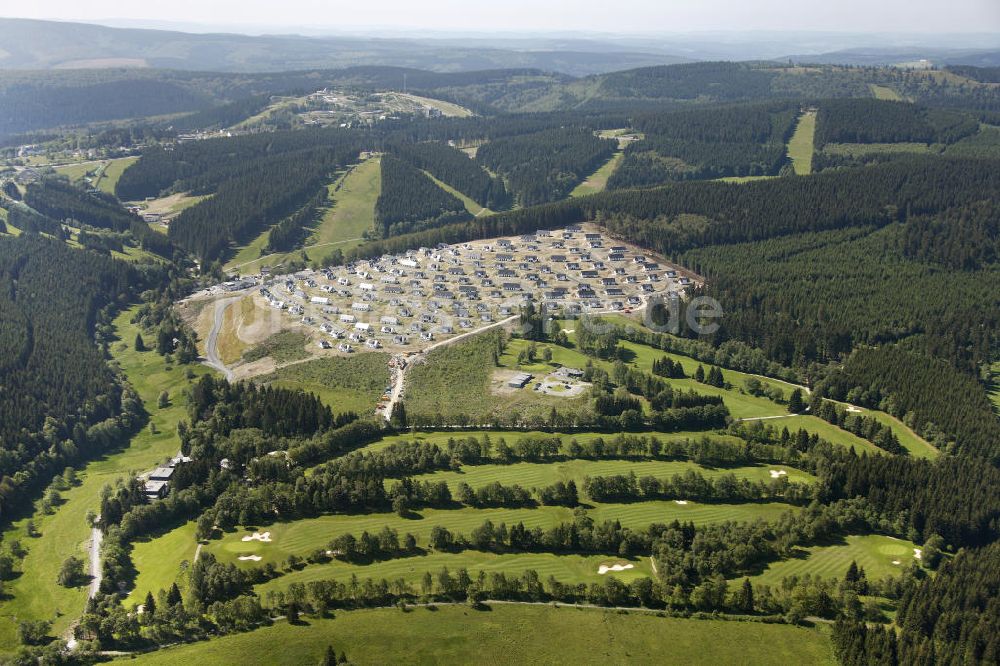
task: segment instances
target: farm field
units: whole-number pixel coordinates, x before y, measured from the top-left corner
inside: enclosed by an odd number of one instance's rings
[[[56,172],[67,177],[72,182],[78,181],[97,170],[101,165],[100,163],[89,161],[86,162],[74,163],[55,167]]]
[[[723,182],[739,184],[772,179],[777,178],[777,176],[765,175],[756,175],[752,176],[729,176],[716,179],[720,182]]]
[[[624,157],[623,152],[619,151],[614,154],[609,160],[590,176],[583,181],[571,192],[570,197],[576,197],[600,192],[606,189],[608,180],[618,167]]]
[[[0,650],[17,645],[15,618],[54,620],[52,634],[60,635],[83,609],[87,595],[85,587],[65,588],[57,584],[56,577],[63,560],[73,554],[86,560],[85,548],[90,536],[90,528],[85,522],[86,511],[99,509],[101,487],[126,476],[130,471],[150,469],[166,458],[177,453],[179,446],[175,429],[178,421],[186,416],[184,389],[189,384],[183,367],[167,368],[162,357],[152,351],[137,353],[132,345],[139,328],[129,322],[138,307],[133,307],[119,314],[114,323],[120,341],[111,344],[112,354],[143,401],[156,429],[155,435],[148,426],[139,431],[131,440],[127,448],[91,462],[78,473],[80,484],[63,493],[63,502],[50,517],[38,512],[31,518],[41,536],[32,538],[25,534],[26,517],[17,521],[4,534],[4,540],[20,539],[28,550],[20,576],[4,585],[5,598],[0,603]],[[167,408],[157,408],[157,397],[165,389],[172,400]],[[209,371],[204,366],[191,366],[196,377]]]
[[[328,643],[347,653],[352,664],[473,663],[535,663],[558,664],[602,663],[663,664],[667,662],[677,664],[835,664],[828,633],[823,629],[745,622],[664,618],[637,612],[622,614],[600,610],[493,603],[483,612],[463,606],[438,605],[435,610],[416,608],[406,614],[397,609],[362,610],[338,613],[335,619],[311,619],[296,627],[283,622],[256,631],[168,649],[139,657],[139,664],[244,665],[251,654],[262,664],[301,664],[317,662]],[[371,627],[378,627],[379,640],[371,641]]]
[[[143,213],[158,214],[169,220],[184,210],[193,206],[207,199],[210,195],[193,195],[185,193],[175,193],[154,200],[142,202],[134,202],[134,204],[143,207]],[[160,224],[153,224],[152,228],[165,232],[165,227]]]
[[[55,167],[56,172],[67,177],[71,182],[80,181],[87,177],[86,185],[97,189],[105,193],[112,194],[118,181],[125,169],[138,160],[137,156],[99,160],[92,160]]]
[[[900,574],[903,568],[915,560],[914,543],[881,535],[851,535],[839,543],[831,545],[820,545],[796,549],[796,555],[787,560],[771,563],[761,574],[751,577],[751,582],[779,586],[783,578],[794,576],[802,577],[807,574],[828,579],[843,577],[852,561],[864,568],[868,578],[873,580]]]
[[[389,383],[388,354],[376,352],[345,357],[324,357],[284,366],[269,374],[258,377],[256,381],[286,388],[295,388],[314,393],[337,413],[351,411],[363,415],[373,413],[377,401]]]
[[[806,111],[800,116],[794,133],[788,143],[788,154],[792,162],[794,170],[797,175],[809,175],[812,171],[812,162],[814,146],[814,138],[816,123],[816,111]]]
[[[276,565],[292,554],[304,557],[319,549],[326,549],[331,539],[346,532],[359,536],[364,530],[374,534],[386,526],[398,530],[401,536],[408,532],[415,536],[420,547],[427,546],[431,528],[441,526],[468,535],[485,521],[490,520],[496,525],[504,521],[508,526],[521,522],[527,527],[548,527],[573,520],[573,511],[566,507],[540,506],[536,508],[502,509],[498,508],[423,509],[404,519],[395,513],[335,514],[259,527],[256,531],[270,531],[271,542],[241,540],[255,531],[248,528],[225,534],[222,538],[209,541],[203,550],[215,555],[219,560],[245,566],[263,565],[269,562]],[[794,507],[781,503],[725,504],[705,504],[690,502],[684,506],[672,501],[648,501],[626,504],[597,504],[587,514],[596,521],[620,520],[623,526],[642,530],[654,522],[690,521],[696,524],[708,524],[728,521],[745,521],[757,519],[774,520]],[[252,555],[261,556],[260,562],[240,561],[237,557]]]

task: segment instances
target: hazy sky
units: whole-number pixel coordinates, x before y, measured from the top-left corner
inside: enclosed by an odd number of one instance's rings
[[[361,27],[409,28],[487,32],[492,30],[519,31],[670,32],[700,31],[797,30],[869,32],[1000,32],[1000,0],[483,0],[170,0],[164,3],[141,0],[32,0],[28,2],[0,1],[0,15],[100,22],[107,19],[132,19],[211,24],[217,26],[257,26],[257,30],[271,32],[286,27],[345,29]]]

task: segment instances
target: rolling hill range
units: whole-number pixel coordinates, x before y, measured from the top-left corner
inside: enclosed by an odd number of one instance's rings
[[[126,67],[242,72],[253,72],[346,67],[361,65],[396,65],[443,71],[466,71],[504,67],[538,68],[578,75],[649,65],[682,62],[687,59],[654,51],[637,51],[624,48],[593,47],[586,43],[570,43],[568,49],[559,44],[534,46],[530,49],[457,45],[438,41],[358,37],[306,37],[295,35],[196,34],[176,31],[117,28],[91,24],[20,19],[0,19],[0,68],[37,69],[64,69]]]

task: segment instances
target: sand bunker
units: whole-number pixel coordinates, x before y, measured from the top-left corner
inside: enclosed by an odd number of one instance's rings
[[[863,410],[857,407],[852,405],[848,405],[845,410],[850,413],[861,413]]]
[[[787,476],[787,471],[783,470],[771,470],[769,471],[771,479],[776,479],[782,476]]]
[[[598,571],[599,575],[603,575],[610,571],[614,571],[616,572],[634,568],[634,564],[628,563],[630,564],[616,564],[609,566],[603,564],[599,566]]]
[[[271,542],[270,532],[257,532],[251,535],[245,536],[242,539],[243,542],[255,541],[266,542],[264,543]]]
[[[918,548],[914,548],[914,557],[917,559],[922,559],[922,549]]]
[[[688,503],[688,501],[684,500],[675,500],[675,503],[679,505],[687,505]]]
[[[900,565],[901,563],[901,561],[897,560],[893,560],[892,563],[894,565]]]
[[[244,561],[252,561],[256,562],[261,560],[263,558],[258,555],[246,555],[244,556],[239,556],[237,560]]]

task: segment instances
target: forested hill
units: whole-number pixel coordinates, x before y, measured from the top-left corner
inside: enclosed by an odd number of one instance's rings
[[[794,67],[773,63],[708,62],[629,69],[579,78],[552,73],[550,69],[524,66],[444,73],[397,66],[370,66],[255,73],[223,73],[146,69],[119,69],[30,71],[4,70],[0,75],[0,138],[46,129],[117,120],[167,127],[192,128],[183,115],[204,114],[193,118],[195,125],[208,128],[221,120],[234,124],[259,110],[262,98],[273,95],[301,95],[327,87],[343,87],[356,90],[402,90],[456,102],[485,115],[566,110],[621,111],[680,109],[735,102],[873,97],[872,86],[879,86],[898,96],[927,106],[1000,112],[1000,88],[991,82],[992,69],[964,67],[943,78],[939,72],[839,66]]]
[[[658,188],[610,192],[497,214],[470,222],[430,231],[420,238],[408,237],[380,241],[357,250],[369,257],[414,244],[423,244],[521,233],[539,228],[549,228],[596,219],[616,233],[670,256],[698,246],[748,242],[803,232],[873,225],[882,226],[920,214],[934,214],[955,206],[989,199],[1000,185],[1000,162],[969,159],[934,159],[917,157],[867,169],[826,173],[808,178],[784,178],[737,185],[717,182],[676,183]]]
[[[524,48],[518,39],[506,48],[502,39],[487,47],[458,40],[355,36],[248,35],[229,33],[191,33],[178,31],[112,27],[87,23],[1,18],[0,41],[6,47],[1,63],[8,68],[31,69],[97,67],[140,67],[182,69],[213,72],[262,72],[344,67],[357,64],[402,66],[447,72],[504,68],[538,68],[578,75],[655,64],[681,62],[687,59],[667,54],[582,40],[538,38],[531,48]]]
[[[816,381],[823,375],[812,364],[841,361],[859,346],[905,345],[911,354],[885,356],[874,364],[857,361],[858,370],[828,384],[831,396],[852,399],[905,418],[941,448],[1000,460],[1000,428],[977,375],[1000,349],[1000,311],[995,296],[1000,290],[997,270],[998,212],[989,202],[1000,186],[1000,163],[985,160],[912,158],[859,170],[829,172],[806,178],[782,178],[739,185],[712,182],[682,183],[646,190],[623,190],[489,216],[411,236],[379,241],[358,249],[358,254],[375,255],[408,247],[527,232],[591,220],[600,223],[612,233],[675,258],[707,278],[706,293],[720,300],[726,313],[713,341],[738,340],[763,350],[773,360],[798,367]],[[922,369],[933,361],[938,381],[929,382]],[[975,249],[961,239],[976,238]],[[940,392],[941,381],[955,390]]]
[[[142,280],[130,265],[93,253],[72,249],[61,242],[26,233],[16,238],[0,237],[0,512],[28,496],[38,483],[48,483],[53,474],[117,442],[117,424],[95,429],[90,427],[119,415],[123,408],[122,388],[106,362],[100,336],[95,343],[95,334],[105,322],[100,310],[125,298],[133,289],[141,288]]]

